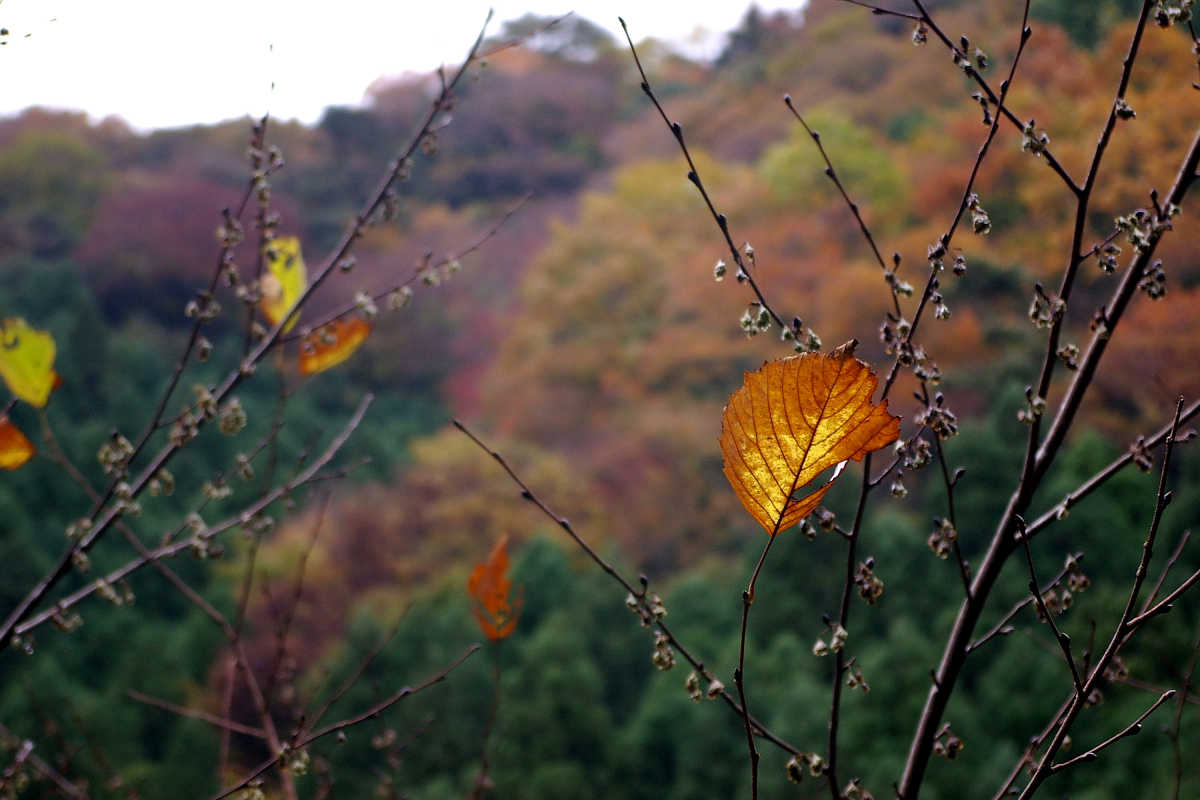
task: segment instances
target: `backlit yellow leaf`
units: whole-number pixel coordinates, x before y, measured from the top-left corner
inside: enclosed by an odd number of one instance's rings
[[[33,328],[22,318],[7,318],[0,325],[0,373],[11,392],[17,397],[39,408],[44,407],[51,392],[60,382],[53,368],[56,350],[54,341],[50,334]]]
[[[810,353],[765,364],[759,371],[745,373],[743,386],[732,395],[723,413],[720,443],[724,461],[724,472],[745,508],[771,536],[797,523],[818,506],[838,474],[808,494],[798,492],[825,470],[863,456],[896,440],[899,434],[899,418],[888,414],[886,400],[875,406],[870,402],[878,381],[867,365],[853,357],[854,341],[827,354]]]
[[[300,345],[299,368],[302,375],[311,375],[333,367],[349,358],[366,339],[371,329],[371,325],[360,317],[347,320],[335,320],[323,326],[304,337]]]
[[[35,453],[35,448],[25,435],[5,416],[0,416],[0,468],[11,470],[17,469],[26,463]]]
[[[293,308],[307,287],[307,274],[298,237],[278,237],[264,245],[264,260],[266,269],[260,281],[261,299],[259,307],[264,316],[274,325],[278,324]],[[283,330],[288,332],[294,326],[298,317],[297,313],[292,315]]]

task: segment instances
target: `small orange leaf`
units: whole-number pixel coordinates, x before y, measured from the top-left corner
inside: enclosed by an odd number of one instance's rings
[[[496,542],[487,560],[475,566],[468,581],[468,590],[473,599],[472,610],[483,633],[493,641],[504,639],[513,632],[521,612],[522,596],[520,591],[514,602],[511,597],[512,585],[506,574],[509,562],[506,546],[508,536],[504,535]]]
[[[888,414],[886,400],[875,406],[870,402],[878,381],[868,365],[852,356],[856,342],[852,341],[825,355],[810,353],[765,364],[759,371],[745,373],[743,386],[733,394],[723,412],[720,441],[725,474],[745,508],[771,536],[796,524],[818,506],[840,472],[840,467],[826,483],[808,494],[797,493],[825,470],[862,457],[898,439],[900,418]]]
[[[10,421],[6,415],[0,415],[0,468],[8,470],[15,470],[24,465],[35,454],[35,448],[28,438]]]
[[[347,320],[335,320],[317,329],[303,338],[300,345],[299,368],[302,375],[309,375],[321,372],[343,362],[353,354],[368,336],[371,330],[371,325],[360,317]]]

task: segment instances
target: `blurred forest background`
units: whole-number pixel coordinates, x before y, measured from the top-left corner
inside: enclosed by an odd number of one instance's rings
[[[501,534],[510,534],[525,609],[515,634],[496,650],[504,679],[490,756],[497,797],[730,798],[747,794],[742,723],[719,704],[688,700],[682,666],[662,675],[651,663],[652,644],[613,586],[518,495],[492,462],[447,424],[456,415],[487,435],[540,494],[618,563],[651,576],[679,636],[726,678],[736,660],[741,589],[762,537],[725,482],[716,445],[721,408],[747,369],[789,352],[773,335],[748,341],[737,324],[748,296],[711,276],[723,248],[669,136],[640,91],[627,49],[578,18],[494,57],[463,90],[436,157],[418,161],[394,222],[364,240],[355,273],[323,289],[313,314],[475,239],[527,191],[533,198],[456,275],[380,321],[365,347],[340,368],[299,383],[292,368],[264,372],[239,392],[253,432],[267,427],[283,379],[294,389],[281,436],[282,462],[340,423],[367,390],[379,396],[344,456],[371,460],[330,492],[297,498],[259,554],[262,571],[251,596],[247,648],[264,672],[275,656],[277,615],[315,530],[289,651],[296,673],[276,694],[281,708],[297,707],[331,676],[341,677],[399,620],[398,634],[343,703],[354,708],[439,670],[479,634],[469,612],[465,576]],[[715,63],[696,63],[648,42],[643,50],[657,90],[700,154],[705,182],[758,255],[759,275],[775,306],[801,315],[829,347],[857,336],[865,361],[887,363],[876,333],[889,303],[885,285],[810,142],[779,100],[787,91],[821,137],[885,250],[905,254],[908,280],[953,213],[984,129],[967,83],[938,46],[914,48],[909,27],[836,3],[815,2],[801,14],[748,13]],[[219,211],[241,195],[249,121],[135,134],[119,120],[33,109],[0,122],[0,309],[54,333],[63,385],[49,405],[50,422],[71,456],[99,480],[96,451],[112,430],[139,429],[187,334],[183,307],[211,273]],[[34,655],[0,652],[0,721],[115,797],[175,798],[215,792],[218,734],[204,723],[132,702],[128,688],[199,708],[220,707],[221,633],[149,569],[131,579],[136,607],[84,604],[78,632],[39,631]],[[951,319],[929,324],[922,338],[945,375],[941,389],[964,421],[949,456],[968,470],[957,492],[963,550],[976,558],[1020,462],[1025,433],[1016,416],[1042,340],[1026,318],[1033,282],[1060,271],[1072,213],[1056,178],[1003,128],[976,187],[993,221],[986,249],[970,245],[966,278],[945,284]],[[847,698],[844,771],[888,797],[962,586],[924,543],[944,495],[917,478],[906,497],[873,505],[862,544],[887,586],[879,607],[860,613],[857,656],[873,690]],[[1156,303],[1140,295],[1098,376],[1099,384],[1040,509],[1168,419],[1178,395],[1200,395],[1200,234],[1193,197],[1160,249],[1170,290]],[[478,656],[435,688],[313,753],[341,797],[464,798],[474,784],[491,696],[490,658]],[[334,243],[437,87],[430,76],[376,84],[365,107],[329,109],[316,127],[271,122],[268,136],[288,161],[273,183],[282,232],[299,234],[311,259]],[[761,580],[752,632],[755,707],[773,729],[803,747],[819,748],[827,721],[828,666],[809,652],[841,587],[837,541],[784,535]],[[1048,131],[1059,159],[1076,175],[1087,165],[1128,41],[1131,0],[1036,0],[1034,34],[1008,102]],[[1016,632],[970,663],[947,714],[967,749],[932,766],[926,797],[963,797],[964,787],[996,787],[1066,692],[1061,657],[1027,610]],[[1094,238],[1169,182],[1197,123],[1196,63],[1185,36],[1151,27],[1129,94],[1138,117],[1117,132],[1095,198]],[[1151,512],[1156,476],[1128,470],[1035,544],[1045,571],[1080,549],[1093,584],[1060,624],[1079,642],[1119,613]],[[0,607],[7,611],[64,548],[63,531],[88,503],[49,459],[0,479]],[[1130,683],[1113,685],[1078,730],[1097,741],[1132,720],[1152,698],[1144,688],[1177,686],[1200,616],[1194,596],[1129,650]],[[1165,797],[1173,780],[1166,713],[1096,762],[1054,780],[1056,798]],[[200,485],[233,457],[236,443],[208,432],[175,467],[178,494],[146,500],[138,531],[167,530],[198,500]],[[1006,69],[1016,44],[1019,3],[932,2],[946,31],[967,33]],[[235,536],[216,565],[180,558],[177,569],[231,610],[246,544]],[[1200,513],[1200,462],[1184,447],[1172,477],[1177,492],[1163,524],[1172,540]],[[763,798],[822,796],[823,783],[788,784],[779,752],[766,751]],[[1089,263],[1075,301],[1092,308],[1107,299],[1112,280]],[[1026,576],[1012,569],[988,613],[995,616],[1025,595]],[[1190,698],[1183,716],[1183,752],[1200,748],[1200,698]],[[255,741],[234,736],[235,761],[248,766],[263,757]],[[853,490],[845,481],[826,498],[829,509],[849,512]],[[1190,763],[1183,796],[1200,794],[1200,770]],[[535,30],[544,20],[510,22],[503,36]],[[13,419],[33,433],[37,416],[17,407]],[[911,415],[903,385],[892,409]]]

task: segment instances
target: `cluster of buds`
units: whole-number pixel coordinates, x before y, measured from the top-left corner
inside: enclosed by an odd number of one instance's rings
[[[790,326],[784,326],[781,330],[781,340],[794,342],[793,348],[795,352],[801,353],[808,352],[818,352],[822,346],[822,340],[813,329],[805,327],[800,317],[794,317]]]
[[[653,594],[640,596],[630,593],[626,595],[625,603],[626,607],[639,616],[643,627],[650,627],[654,621],[661,619],[666,616],[667,611],[659,595]]]
[[[1078,359],[1080,355],[1080,350],[1077,344],[1067,343],[1059,347],[1056,351],[1056,355],[1063,363],[1066,368],[1073,371],[1078,369]]]
[[[83,624],[83,618],[76,612],[67,612],[60,609],[56,609],[51,616],[51,622],[60,632],[69,633],[79,629]]]
[[[933,517],[934,528],[927,540],[927,544],[935,555],[943,560],[949,556],[957,539],[957,531],[954,525],[948,518]]]
[[[135,602],[136,598],[129,584],[122,579],[115,587],[104,578],[96,579],[96,592],[104,599],[114,605],[120,607],[131,605]]]
[[[900,465],[903,470],[916,471],[930,463],[933,453],[933,447],[924,437],[916,436],[908,440],[900,439],[894,444],[894,451],[900,459]]]
[[[389,311],[396,311],[406,307],[410,304],[413,296],[413,291],[408,285],[404,285],[389,293],[387,297],[387,307]]]
[[[1061,616],[1069,610],[1073,603],[1073,594],[1065,588],[1061,592],[1055,589],[1050,589],[1043,594],[1042,598],[1045,609],[1045,613],[1039,605],[1037,611],[1038,621],[1046,622],[1046,613],[1054,617]]]
[[[914,46],[922,46],[926,44],[928,39],[928,29],[923,20],[918,22],[918,23],[912,34],[912,42]]]
[[[651,660],[655,667],[663,671],[670,670],[675,664],[675,658],[673,650],[670,645],[668,637],[661,631],[655,631],[655,640],[654,653]]]
[[[900,362],[906,366],[914,361],[912,348],[907,339],[912,327],[910,322],[902,317],[897,317],[889,311],[880,327],[879,337],[886,353],[890,355],[895,354]]]
[[[1034,296],[1028,311],[1028,317],[1037,329],[1046,329],[1051,327],[1060,320],[1066,309],[1066,303],[1060,297],[1048,295],[1040,283],[1035,283]]]
[[[235,454],[235,470],[239,478],[244,481],[248,482],[254,479],[255,474],[252,466],[250,457],[242,453]]]
[[[897,252],[892,255],[893,265],[892,269],[884,269],[884,277],[885,281],[894,294],[898,296],[911,297],[914,290],[912,285],[905,281],[899,279],[897,274],[900,267],[902,258],[900,254]]]
[[[205,482],[202,487],[202,493],[207,500],[216,501],[226,499],[232,494],[232,490],[227,483],[223,476],[218,476],[214,480]]]
[[[275,526],[275,519],[269,515],[260,512],[255,514],[243,513],[240,521],[243,534],[246,538],[255,539],[263,537],[271,532]]]
[[[1166,277],[1161,260],[1155,260],[1138,283],[1138,288],[1146,293],[1150,299],[1155,300],[1162,298],[1166,293]]]
[[[241,242],[244,236],[243,226],[228,207],[222,210],[222,222],[217,228],[215,233],[217,238],[225,248],[232,248]]]
[[[1040,130],[1036,128],[1035,120],[1031,118],[1023,128],[1021,146],[1022,152],[1028,152],[1037,157],[1041,156],[1047,148],[1050,140],[1048,135],[1044,130]]]
[[[1114,113],[1117,118],[1123,120],[1129,120],[1136,117],[1136,113],[1134,110],[1124,98],[1118,98],[1114,105]]]
[[[990,109],[990,105],[987,97],[980,92],[973,92],[971,98],[975,100],[980,104],[982,112],[982,124],[989,127],[993,121]]]
[[[142,509],[140,504],[134,497],[133,490],[129,483],[121,481],[113,488],[114,501],[113,510],[118,514],[133,516],[140,516]]]
[[[1147,473],[1152,469],[1153,463],[1153,457],[1147,445],[1143,436],[1139,436],[1129,449],[1131,456],[1132,463],[1142,472]]]
[[[219,412],[218,428],[222,434],[234,436],[243,429],[247,422],[247,416],[238,397],[233,397],[222,406]]]
[[[953,51],[953,57],[956,65],[961,68],[969,74],[976,68],[981,71],[986,70],[989,65],[989,60],[985,52],[978,46],[974,47],[973,55],[971,52],[972,48],[968,38],[964,35],[960,37],[959,47]]]
[[[841,797],[845,800],[874,800],[874,796],[862,786],[859,778],[853,778],[842,791]]]
[[[933,746],[933,752],[938,755],[953,761],[964,747],[962,740],[954,734],[950,728],[949,722],[942,726],[935,738]]]
[[[128,463],[134,452],[134,448],[126,437],[114,430],[107,440],[102,444],[97,453],[98,460],[105,474],[111,476],[124,476],[128,470]]]
[[[967,209],[971,214],[972,231],[979,235],[988,235],[991,231],[991,222],[989,214],[982,206],[977,193],[972,193],[968,196]]]
[[[959,429],[956,415],[944,406],[944,397],[940,391],[934,395],[933,402],[917,414],[915,420],[917,425],[926,427],[933,431],[940,439],[944,440],[957,435]]]
[[[70,541],[75,542],[82,540],[91,530],[93,526],[92,520],[88,518],[80,518],[68,524],[65,530],[66,536]]]
[[[1122,251],[1120,247],[1110,241],[1100,249],[1098,257],[1098,265],[1103,272],[1111,274],[1115,271],[1118,265],[1118,257]]]
[[[707,688],[701,689],[701,677],[696,671],[692,671],[688,676],[685,682],[685,689],[692,700],[697,702],[706,697],[711,700],[719,698],[724,691],[725,687],[722,682],[714,678],[710,680]]]
[[[822,657],[832,653],[838,653],[843,649],[848,638],[848,631],[839,623],[830,621],[826,623],[831,635],[827,643],[823,637],[819,637],[812,647],[812,651],[815,656]]]
[[[750,303],[739,321],[740,327],[748,338],[754,337],[759,333],[769,330],[772,325],[771,314],[762,303],[755,301]]]
[[[1156,24],[1163,28],[1169,27],[1175,24],[1183,24],[1189,22],[1192,17],[1191,8],[1193,4],[1192,0],[1158,0],[1154,10],[1154,17]]]
[[[875,605],[882,594],[884,583],[875,573],[874,569],[875,563],[873,557],[869,557],[864,561],[859,563],[856,568],[854,576],[854,583],[861,598],[871,605]]]
[[[801,783],[806,771],[813,777],[819,777],[824,774],[826,766],[825,761],[822,756],[816,753],[799,753],[790,758],[785,767],[789,780],[794,783]]]
[[[190,319],[196,319],[202,322],[208,322],[220,315],[221,307],[210,292],[206,290],[198,291],[194,298],[188,301],[185,307],[185,316]]]
[[[1072,555],[1068,555],[1066,559],[1065,566],[1067,570],[1067,580],[1068,586],[1071,591],[1076,593],[1084,591],[1090,587],[1090,579],[1083,571],[1079,564],[1078,558]]]
[[[1026,402],[1024,407],[1018,410],[1017,415],[1017,420],[1023,424],[1031,425],[1042,417],[1046,409],[1046,397],[1039,395],[1035,395],[1031,386],[1027,386],[1025,392]]]
[[[857,689],[861,691],[865,694],[870,692],[870,687],[866,680],[860,667],[855,662],[853,657],[847,665],[847,673],[845,683],[846,687],[850,689]]]
[[[1103,673],[1104,679],[1110,682],[1115,682],[1124,680],[1129,677],[1129,670],[1122,658],[1118,655],[1114,655]]]

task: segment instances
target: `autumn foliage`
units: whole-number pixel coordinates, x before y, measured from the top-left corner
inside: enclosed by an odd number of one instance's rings
[[[886,400],[876,406],[870,402],[878,381],[868,365],[852,356],[856,342],[851,342],[824,355],[809,353],[765,364],[762,368],[745,376],[743,387],[733,394],[722,416],[721,450],[724,456],[724,472],[746,509],[771,536],[790,528],[817,508],[848,460],[861,461],[866,454],[892,443],[899,435],[900,419],[888,413]],[[807,493],[800,492],[829,467],[838,467],[826,483]]]
[[[523,590],[519,589],[514,597],[512,582],[508,577],[509,559],[507,548],[507,536],[503,536],[495,544],[486,560],[476,565],[468,579],[468,591],[473,601],[472,611],[481,630],[488,638],[494,641],[505,639],[514,631],[521,612]]]

